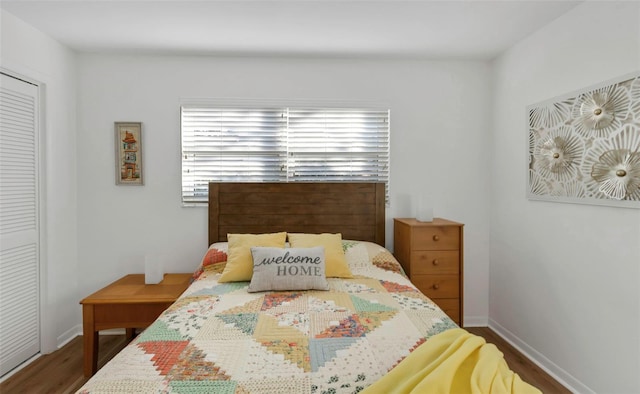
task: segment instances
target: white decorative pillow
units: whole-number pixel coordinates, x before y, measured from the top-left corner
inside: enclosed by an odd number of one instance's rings
[[[343,246],[345,257],[347,261],[349,268],[352,273],[358,272],[369,269],[373,266],[366,246],[364,242],[352,241],[347,241],[343,240]]]
[[[301,290],[329,290],[328,283],[326,279],[324,247],[300,248],[251,247],[253,262],[253,274],[247,292]]]

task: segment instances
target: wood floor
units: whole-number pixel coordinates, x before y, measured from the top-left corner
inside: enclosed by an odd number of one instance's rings
[[[56,352],[42,356],[0,384],[0,394],[24,393],[33,394],[56,393],[75,393],[88,379],[83,376],[83,336],[78,336]],[[99,348],[98,367],[100,368],[118,353],[127,343],[125,335],[99,335]]]
[[[487,342],[495,344],[504,355],[504,357],[511,370],[517,373],[524,381],[533,385],[540,389],[544,394],[570,394],[571,392],[550,376],[542,369],[528,359],[488,327],[465,327],[466,330],[476,335],[482,336]]]
[[[82,337],[78,336],[60,350],[51,354],[42,356],[17,373],[0,384],[0,393],[4,394],[25,393],[33,394],[46,393],[73,393],[81,387],[87,380],[83,375],[83,348]],[[486,327],[473,327],[466,330],[483,337],[489,342],[495,344],[504,354],[507,362],[512,370],[519,374],[523,380],[539,388],[543,393],[558,394],[571,393],[565,388],[507,343],[490,329]],[[99,368],[107,362],[127,344],[124,335],[100,335]]]

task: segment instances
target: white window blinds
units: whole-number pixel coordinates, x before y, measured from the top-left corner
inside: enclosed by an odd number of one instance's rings
[[[344,181],[383,182],[388,185],[389,171],[389,110],[357,109],[273,108],[219,108],[200,106],[183,106],[181,110],[182,134],[182,203],[199,203],[207,201],[208,182],[337,182]]]

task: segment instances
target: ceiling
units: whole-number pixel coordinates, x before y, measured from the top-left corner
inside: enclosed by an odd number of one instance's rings
[[[154,0],[131,1],[121,0],[44,0],[0,0],[1,8],[78,52],[173,54],[241,56],[312,56],[333,57],[444,58],[491,59],[525,37],[582,2],[580,1],[547,0],[543,1],[512,0],[492,1],[463,0],[455,1],[410,1],[394,0],[378,1],[356,0],[287,0],[235,1]]]

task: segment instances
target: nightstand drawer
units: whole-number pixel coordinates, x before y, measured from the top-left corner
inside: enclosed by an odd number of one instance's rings
[[[415,251],[411,253],[411,273],[416,275],[421,274],[457,274],[460,272],[459,251],[455,250],[456,251]]]
[[[412,237],[412,250],[460,250],[460,245],[459,228],[452,226],[434,226],[430,227],[418,227],[413,229],[411,237]]]
[[[458,324],[460,323],[460,303],[459,299],[432,299],[452,320]]]
[[[172,301],[165,303],[152,303],[146,304],[142,303],[138,304],[134,303],[110,304],[98,304],[94,306],[94,321],[95,327],[99,330],[127,327],[144,328],[148,327],[165,310],[172,305]]]
[[[412,275],[411,280],[421,291],[431,299],[442,298],[459,298],[460,293],[459,290],[459,275]]]

